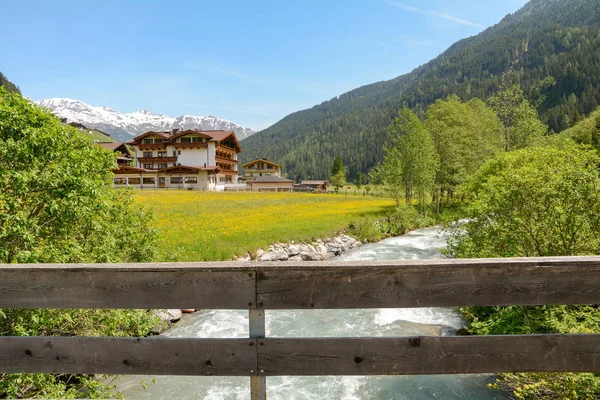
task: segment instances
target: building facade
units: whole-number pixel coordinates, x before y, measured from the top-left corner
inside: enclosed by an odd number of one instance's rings
[[[277,176],[271,175],[265,175],[252,178],[251,180],[247,181],[247,185],[249,186],[251,191],[264,192],[264,191],[277,192],[289,192],[293,191],[294,181]]]
[[[238,167],[237,154],[242,151],[234,131],[210,131],[188,130],[179,132],[175,130],[171,132],[148,132],[139,136],[127,143],[135,149],[135,166],[119,165],[119,169],[114,171],[115,175],[114,182],[116,186],[128,185],[138,188],[175,188],[205,190],[224,190],[227,185],[237,183],[238,173]]]
[[[244,180],[251,180],[255,177],[262,176],[276,176],[281,177],[281,165],[265,159],[259,158],[242,165],[244,169]]]

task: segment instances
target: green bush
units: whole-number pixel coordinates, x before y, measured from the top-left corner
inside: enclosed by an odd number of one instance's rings
[[[135,204],[132,190],[114,190],[112,183],[112,169],[116,167],[115,155],[79,137],[75,129],[60,123],[57,117],[39,108],[17,94],[7,92],[0,86],[0,210],[0,263],[53,263],[138,262],[151,260],[156,243],[156,232],[150,228],[151,215]],[[151,313],[141,310],[40,310],[2,309],[0,313],[0,335],[11,336],[49,335],[146,336],[157,320]],[[0,374],[0,398],[11,397],[101,397],[112,396],[111,387],[86,376],[76,375],[22,374]]]
[[[462,188],[463,193],[472,199],[466,211],[468,221],[450,228],[449,254],[456,257],[516,257],[584,255],[597,254],[600,249],[600,192],[599,159],[597,153],[564,141],[554,146],[540,146],[502,154],[487,163]],[[561,306],[464,307],[460,310],[469,322],[470,332],[474,334],[493,334],[600,333],[600,311],[597,306],[576,306]],[[598,375],[561,373],[551,374],[501,374],[493,387],[512,391],[518,399],[595,399],[600,397],[600,380]]]

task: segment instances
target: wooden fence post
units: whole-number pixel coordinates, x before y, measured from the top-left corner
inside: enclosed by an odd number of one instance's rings
[[[256,346],[256,358],[257,362],[255,371],[249,371],[254,374],[250,376],[251,393],[251,400],[266,400],[266,377],[263,371],[259,369],[258,360],[258,350],[259,344],[257,340]],[[265,310],[251,309],[249,312],[249,337],[252,339],[265,339]]]

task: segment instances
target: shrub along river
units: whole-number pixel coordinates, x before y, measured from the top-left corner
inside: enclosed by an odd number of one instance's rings
[[[506,399],[503,394],[486,388],[493,379],[490,375],[429,375],[425,376],[337,377],[267,377],[268,399],[342,399],[346,400],[371,399],[475,399],[479,400]],[[329,337],[443,335],[452,335],[465,324],[457,310],[446,308],[421,308],[414,309],[326,310],[288,311],[268,311],[266,315],[267,337]],[[125,376],[118,379],[118,387],[126,398],[170,399],[223,399],[228,400],[249,399],[249,378],[158,376],[155,383],[151,383],[153,377]],[[414,231],[406,235],[363,246],[341,256],[336,260],[387,260],[441,258],[445,242],[439,229],[434,227]],[[171,337],[248,338],[248,311],[213,310],[196,312],[163,335]],[[149,384],[143,390],[139,382],[143,379]]]

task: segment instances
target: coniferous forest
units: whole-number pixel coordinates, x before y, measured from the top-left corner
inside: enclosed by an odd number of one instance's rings
[[[340,156],[348,169],[348,179],[354,181],[357,172],[365,173],[384,158],[381,149],[388,139],[387,128],[398,115],[398,110],[404,107],[414,110],[419,118],[424,118],[427,107],[437,100],[455,94],[464,102],[476,97],[484,100],[494,96],[502,85],[520,84],[528,101],[536,107],[541,119],[548,127],[548,134],[557,133],[569,128],[596,109],[600,103],[600,3],[596,0],[533,0],[515,13],[507,16],[499,23],[476,36],[459,41],[435,59],[407,74],[388,81],[375,83],[354,90],[309,109],[291,114],[274,125],[245,140],[241,163],[259,157],[266,157],[284,165],[289,179],[326,178],[335,157]]]
[[[16,92],[20,94],[21,93],[19,87],[10,81],[0,72],[0,86],[4,86],[7,91],[10,92]]]

